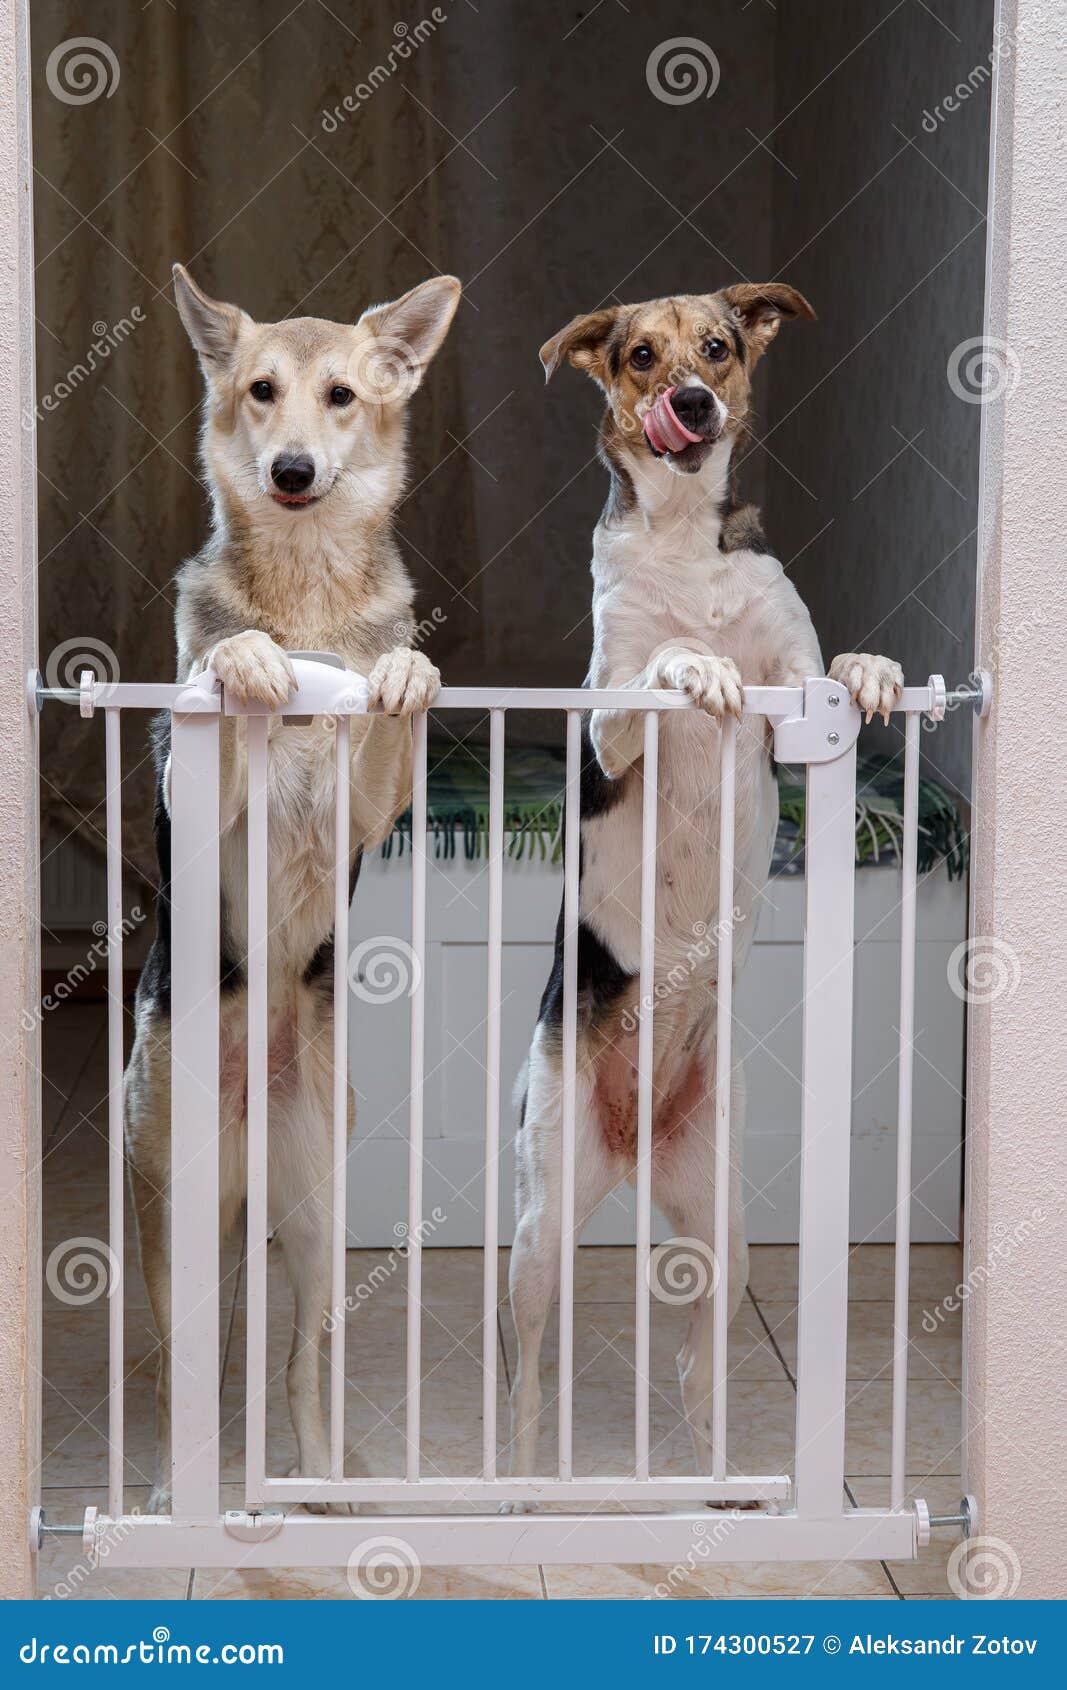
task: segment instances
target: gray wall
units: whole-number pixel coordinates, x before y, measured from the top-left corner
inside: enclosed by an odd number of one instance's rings
[[[728,0],[715,0],[695,14],[686,0],[624,8],[609,0],[585,18],[573,3],[457,8],[441,33],[450,128],[461,137],[497,102],[504,102],[469,142],[498,180],[494,181],[461,149],[441,172],[450,228],[448,262],[465,280],[467,301],[456,324],[464,376],[464,430],[482,467],[473,467],[478,582],[455,612],[470,619],[470,642],[452,660],[463,678],[502,682],[520,675],[537,684],[575,684],[583,678],[589,656],[590,539],[608,484],[594,451],[602,400],[590,380],[567,368],[546,391],[537,349],[571,317],[597,305],[714,288],[733,278],[768,275],[771,262],[774,163],[747,131],[763,134],[774,123],[774,17],[763,4],[743,9]],[[722,73],[714,97],[672,107],[654,97],[645,78],[648,57],[664,39],[697,33],[714,48]],[[762,466],[755,464],[754,496],[762,494]]]
[[[898,656],[912,681],[942,670],[950,683],[972,669],[980,406],[957,397],[946,372],[955,347],[982,332],[989,109],[993,0],[940,0],[933,6],[852,3],[848,0],[791,0],[777,9],[777,130],[770,143],[797,179],[780,170],[774,179],[773,268],[811,297],[820,318],[773,361],[766,442],[781,462],[768,465],[769,528],[812,610],[827,658],[838,649],[879,649]],[[962,713],[923,742],[938,773],[967,792],[970,778],[970,723]],[[939,123],[934,110],[978,66],[973,92]],[[838,61],[870,31],[845,64]]]

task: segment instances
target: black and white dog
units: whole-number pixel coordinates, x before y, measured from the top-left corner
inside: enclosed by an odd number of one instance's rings
[[[656,900],[652,1187],[654,1199],[678,1235],[712,1250],[716,947],[699,941],[717,922],[720,724],[725,711],[741,717],[744,685],[795,685],[823,672],[819,643],[806,608],[764,539],[757,508],[736,502],[730,456],[747,419],[752,371],[784,319],[815,315],[795,289],[774,282],[597,311],[573,320],[540,350],[547,378],[565,358],[594,377],[607,397],[599,445],[612,485],[592,543],[594,649],[588,683],[594,688],[680,688],[702,708],[663,717],[660,742]],[[643,715],[638,711],[593,711],[582,742],[575,1235],[608,1193],[634,1173],[636,1159]],[[512,1470],[522,1475],[536,1472],[540,1347],[559,1272],[562,961],[562,917],[555,961],[520,1084],[516,1233],[509,1287],[520,1351],[512,1396]],[[746,959],[772,852],[779,812],[768,730],[761,718],[743,717],[737,732],[735,896],[733,911],[735,976]],[[707,1296],[696,1301],[677,1365],[699,1473],[711,1471],[712,1309]],[[735,1064],[731,1085],[730,1319],[744,1294],[748,1269],[742,1194],[743,1076]],[[887,713],[903,687],[900,666],[883,657],[851,653],[836,658],[829,672],[868,713]]]

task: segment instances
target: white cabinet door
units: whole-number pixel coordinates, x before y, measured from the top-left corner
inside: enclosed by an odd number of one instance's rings
[[[433,1245],[479,1244],[483,1211],[488,878],[484,861],[459,857],[429,861],[427,879],[426,1038],[424,1214],[433,1218]],[[409,1074],[410,856],[366,862],[353,904],[350,948],[358,963],[350,1002],[351,1071],[357,1099],[357,1124],[349,1157],[350,1243],[390,1246],[406,1213]],[[749,1235],[753,1242],[795,1242],[799,1207],[804,882],[780,877],[763,894],[755,943],[736,996],[735,1050],[744,1058],[746,1078],[745,1186]],[[948,984],[948,957],[965,932],[965,896],[942,872],[919,886],[914,1141],[915,1241],[940,1241],[958,1236],[962,1116],[963,1006]],[[857,874],[851,1227],[854,1240],[890,1240],[894,1197],[899,946],[899,876],[890,869],[867,869]],[[511,1238],[515,1113],[511,1099],[551,964],[561,881],[559,869],[537,858],[505,866],[501,1090],[500,1218],[502,1243]],[[633,1195],[626,1187],[607,1200],[584,1234],[588,1242],[633,1242]],[[657,1217],[656,1236],[670,1236]]]

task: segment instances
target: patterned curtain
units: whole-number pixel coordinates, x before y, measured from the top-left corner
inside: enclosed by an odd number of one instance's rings
[[[150,680],[173,675],[173,574],[206,534],[208,506],[196,453],[200,375],[172,302],[170,266],[178,258],[210,292],[238,302],[260,319],[312,314],[346,321],[449,264],[444,197],[435,168],[452,143],[431,113],[442,109],[442,54],[433,52],[433,13],[410,31],[368,0],[358,5],[229,0],[225,6],[98,0],[36,0],[33,21],[39,406],[41,662],[51,681],[75,677],[87,660],[112,678]],[[447,343],[432,379],[419,394],[412,436],[412,486],[434,470],[434,507],[451,513],[446,533],[436,529],[428,501],[415,499],[401,513],[400,534],[424,601],[445,580],[451,592],[469,578],[473,519],[468,460],[448,439],[463,434],[459,359]],[[98,723],[91,744],[77,714],[54,708],[43,715],[43,810],[50,839],[72,832],[101,844],[104,757]],[[124,724],[126,859],[136,874],[152,879],[151,776],[143,717]],[[444,664],[455,634],[445,619],[434,637],[433,656]]]

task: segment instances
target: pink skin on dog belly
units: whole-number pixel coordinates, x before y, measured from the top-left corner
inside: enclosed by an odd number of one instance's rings
[[[220,1060],[220,1113],[225,1120],[243,1121],[247,1112],[247,1045],[243,1030],[238,1035],[222,1033]],[[295,1030],[289,1018],[280,1018],[272,1027],[268,1048],[268,1088],[271,1096],[295,1095],[299,1080]]]
[[[687,429],[677,417],[670,402],[676,388],[672,387],[661,394],[645,414],[643,421],[644,432],[655,450],[661,453],[681,451],[686,445],[700,442],[703,437]]]
[[[595,1086],[595,1101],[598,1120],[605,1147],[611,1156],[634,1161],[637,1147],[637,1070],[635,1056],[626,1048],[612,1047],[598,1062]],[[654,1095],[653,1140],[657,1153],[661,1154],[671,1142],[680,1140],[694,1113],[709,1095],[700,1059],[694,1058],[681,1071],[663,1096]],[[627,1045],[633,1047],[637,1041],[628,1039]]]

